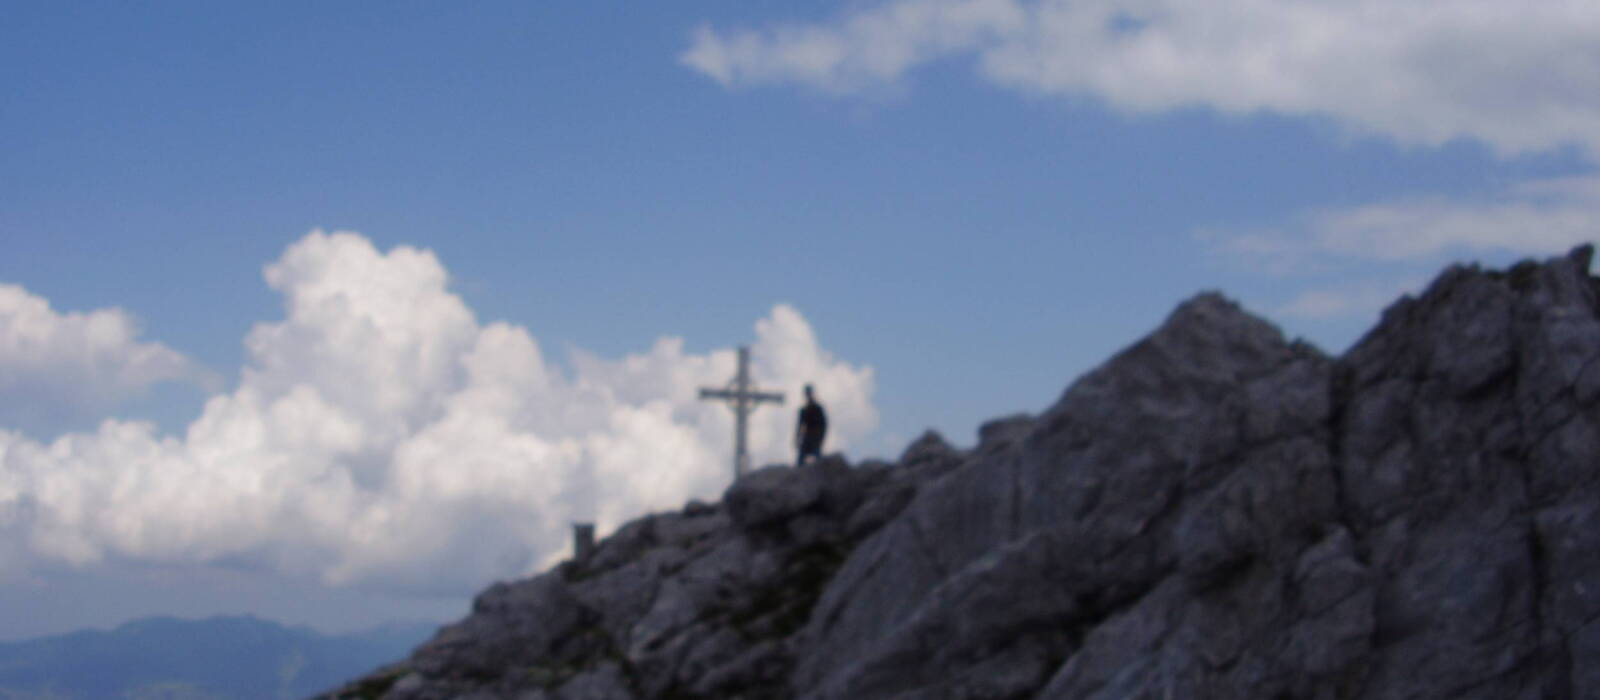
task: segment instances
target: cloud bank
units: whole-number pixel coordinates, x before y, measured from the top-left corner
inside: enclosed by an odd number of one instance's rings
[[[690,497],[714,498],[729,481],[732,421],[726,406],[697,400],[697,387],[722,385],[735,373],[735,349],[689,354],[679,338],[662,338],[646,351],[612,361],[579,352],[568,369],[550,362],[528,329],[502,322],[482,323],[448,287],[448,272],[431,252],[402,246],[383,253],[358,234],[312,232],[264,269],[267,282],[285,298],[285,319],[256,325],[246,338],[249,360],[232,392],[214,395],[182,436],[160,436],[149,423],[107,419],[94,433],[70,434],[46,444],[0,428],[0,570],[16,575],[59,567],[91,568],[102,564],[217,565],[403,592],[450,595],[471,592],[487,580],[526,573],[565,551],[571,520],[597,520],[603,530],[646,511],[677,507]],[[813,382],[831,414],[830,450],[857,443],[876,427],[873,371],[832,358],[798,310],[780,304],[755,325],[753,374],[760,384],[796,396],[802,383]],[[794,405],[756,411],[749,439],[757,463],[788,460]],[[122,357],[168,357],[155,348],[124,344]]]
[[[949,57],[970,60],[984,80],[1031,94],[1093,97],[1126,112],[1148,113],[1198,106],[1229,114],[1266,112],[1329,118],[1357,132],[1384,135],[1404,144],[1436,145],[1458,138],[1477,139],[1504,154],[1536,152],[1571,144],[1600,155],[1600,3],[1567,1],[1512,3],[1495,0],[1229,0],[1196,3],[1179,0],[897,0],[853,9],[830,22],[740,29],[698,28],[679,61],[728,87],[794,83],[834,94],[863,93],[900,83],[915,69]]]

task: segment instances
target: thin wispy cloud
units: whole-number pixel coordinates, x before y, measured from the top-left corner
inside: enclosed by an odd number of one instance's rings
[[[1327,212],[1316,216],[1310,223],[1310,234],[1318,247],[1341,254],[1392,260],[1425,258],[1448,252],[1476,253],[1498,251],[1525,254],[1555,253],[1600,236],[1600,177],[1574,177],[1521,183],[1487,200],[1454,200],[1440,197],[1412,198]]]
[[[1392,304],[1402,295],[1418,292],[1425,282],[1418,278],[1401,278],[1392,280],[1347,282],[1309,289],[1300,292],[1291,299],[1269,310],[1275,315],[1287,318],[1316,321],[1360,315],[1367,316],[1373,315]]]
[[[572,520],[598,520],[603,530],[650,510],[680,507],[689,498],[715,498],[730,479],[731,419],[725,406],[697,400],[697,387],[725,383],[735,372],[734,348],[689,354],[680,338],[661,338],[646,351],[613,360],[580,353],[569,369],[548,360],[529,329],[505,322],[481,323],[449,286],[446,268],[431,252],[403,246],[381,252],[359,234],[313,232],[264,269],[267,282],[285,299],[285,318],[255,325],[245,341],[250,355],[237,388],[212,396],[182,436],[163,436],[149,423],[108,419],[95,433],[70,434],[47,444],[0,428],[0,542],[0,572],[13,577],[61,566],[87,569],[120,563],[247,567],[295,578],[411,593],[463,595],[491,580],[525,573],[564,551]],[[834,359],[798,310],[780,304],[755,324],[754,374],[760,384],[796,395],[802,383],[813,382],[830,407],[835,449],[859,442],[876,427],[873,370]],[[750,441],[757,462],[787,460],[792,410],[768,409],[753,416]],[[150,350],[123,344],[130,356]]]
[[[729,87],[773,83],[798,83],[837,94],[874,89],[899,80],[911,69],[950,54],[967,52],[994,43],[1023,29],[1028,14],[1014,2],[989,0],[940,0],[916,2],[900,2],[853,14],[827,25],[782,25],[768,29],[720,32],[706,25],[696,29],[691,47],[680,56],[682,62]]]
[[[1286,296],[1264,299],[1262,306],[1279,318],[1312,323],[1337,319],[1372,319],[1402,294],[1418,291],[1439,266],[1461,261],[1559,255],[1581,244],[1600,242],[1600,176],[1575,176],[1531,181],[1509,186],[1491,195],[1475,197],[1410,196],[1349,207],[1322,209],[1303,213],[1278,226],[1250,230],[1202,229],[1196,237],[1224,262],[1270,276],[1278,287],[1290,290]]]
[[[731,88],[788,83],[837,94],[869,92],[906,81],[918,68],[948,57],[970,61],[984,80],[1031,94],[1095,97],[1117,109],[1140,114],[1199,106],[1230,114],[1262,112],[1329,118],[1355,132],[1382,135],[1404,144],[1435,145],[1462,138],[1481,141],[1503,154],[1529,153],[1573,144],[1593,155],[1600,152],[1600,5],[1586,2],[1505,3],[1498,0],[1352,0],[1227,0],[1199,3],[1176,0],[900,0],[853,9],[831,21],[738,28],[700,27],[680,57],[682,63]]]
[[[1600,237],[1600,177],[1581,176],[1524,182],[1484,198],[1406,197],[1352,207],[1311,212],[1276,230],[1238,232],[1206,231],[1203,238],[1225,252],[1278,269],[1293,269],[1305,260],[1335,258],[1395,263],[1434,262],[1443,257],[1490,254],[1539,255],[1555,254]]]

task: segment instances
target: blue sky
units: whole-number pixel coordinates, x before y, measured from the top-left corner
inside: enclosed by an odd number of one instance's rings
[[[1554,254],[1600,230],[1600,12],[1582,3],[1436,2],[1222,2],[1199,7],[1159,0],[900,0],[896,2],[512,3],[6,3],[0,32],[0,286],[0,477],[0,562],[0,639],[112,623],[140,614],[238,612],[346,626],[410,615],[447,615],[487,581],[531,570],[559,553],[567,517],[618,519],[718,492],[726,478],[727,414],[694,405],[692,387],[731,374],[731,347],[751,342],[769,355],[757,376],[787,389],[814,378],[842,417],[839,446],[854,457],[891,456],[928,426],[967,444],[983,419],[1044,408],[1077,376],[1156,325],[1176,303],[1214,288],[1334,353],[1354,341],[1389,300],[1426,282],[1443,264]],[[389,518],[411,517],[449,535],[407,559],[369,533]],[[758,455],[784,456],[789,410],[766,409]],[[480,467],[417,456],[491,442]],[[99,601],[93,606],[42,603],[52,588]],[[208,496],[252,517],[209,520]],[[508,486],[542,494],[519,504],[491,497]],[[403,495],[404,473],[445,496]],[[462,574],[440,582],[422,574],[448,561]],[[171,499],[175,483],[195,485],[197,504]],[[362,395],[391,385],[405,390],[391,402]],[[449,560],[457,542],[483,542],[483,549]],[[488,396],[523,381],[544,391]]]

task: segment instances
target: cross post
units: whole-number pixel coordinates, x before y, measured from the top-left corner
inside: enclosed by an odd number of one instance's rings
[[[736,419],[734,473],[736,480],[748,470],[747,437],[748,416],[762,402],[783,403],[784,397],[782,393],[758,391],[753,387],[749,373],[749,348],[741,345],[738,349],[738,371],[727,387],[720,389],[702,388],[699,395],[702,400],[716,399],[729,401],[734,411]]]

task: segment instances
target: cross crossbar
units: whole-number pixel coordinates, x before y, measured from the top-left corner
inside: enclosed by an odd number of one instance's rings
[[[738,371],[727,388],[701,388],[699,395],[702,400],[711,399],[724,400],[730,403],[735,413],[736,421],[734,465],[735,480],[748,470],[747,438],[748,415],[761,403],[784,403],[783,393],[759,391],[752,386],[749,370],[749,347],[741,346],[738,351]]]
[[[758,403],[765,402],[783,403],[784,395],[780,393],[749,391],[742,394],[735,390],[722,389],[718,390],[701,388],[700,393],[700,398],[705,399],[746,400]]]

